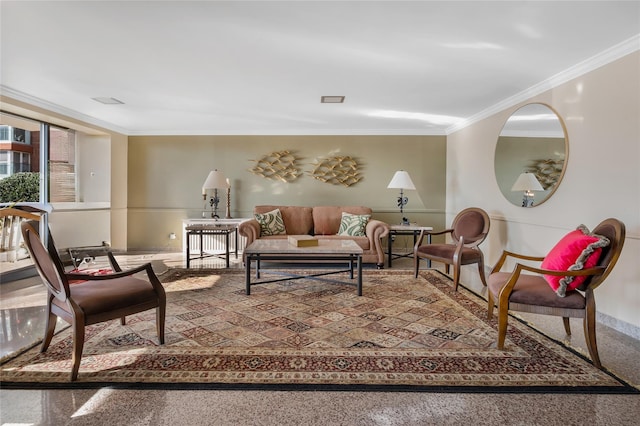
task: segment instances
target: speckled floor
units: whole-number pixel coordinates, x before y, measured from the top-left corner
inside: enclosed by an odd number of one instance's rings
[[[90,390],[0,390],[0,425],[7,425],[335,425],[454,425],[463,424],[486,425],[636,425],[640,414],[640,395],[478,394],[452,393],[243,391],[123,390],[103,388]],[[44,294],[43,288],[36,278],[3,284],[0,288],[1,356],[37,340],[42,335]],[[598,345],[601,359],[605,367],[640,388],[640,342],[598,323]],[[567,341],[560,318],[538,316],[524,317],[551,337],[566,341],[586,355],[581,321],[572,319],[573,338]],[[124,257],[123,265],[151,261],[158,273],[171,266],[183,266],[182,254],[149,254]],[[482,286],[471,268],[463,268],[462,284],[482,293]],[[408,259],[394,260],[393,268],[410,268],[413,262]],[[208,260],[203,266],[223,266],[222,261]],[[240,262],[232,259],[232,267],[240,267]],[[200,266],[197,260],[191,267]]]

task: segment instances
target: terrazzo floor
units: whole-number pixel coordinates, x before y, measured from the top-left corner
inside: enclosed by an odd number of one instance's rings
[[[452,393],[275,391],[149,390],[128,390],[102,388],[86,390],[14,390],[0,389],[0,425],[310,425],[506,425],[636,425],[640,414],[640,395]],[[0,285],[1,357],[40,339],[44,325],[44,288],[37,277]],[[640,387],[640,341],[598,323],[598,346],[604,366],[636,387]],[[572,320],[573,337],[568,342],[559,318],[521,315],[550,337],[565,341],[582,353],[587,354],[580,320]],[[172,266],[185,266],[181,253],[141,254],[118,257],[124,267],[151,261],[157,274]],[[461,282],[467,287],[484,295],[484,290],[472,267],[463,267]],[[204,261],[193,261],[191,267],[224,267],[224,261],[211,259]],[[393,268],[412,268],[412,259],[401,259],[393,261]],[[241,268],[241,261],[232,259],[232,268]]]

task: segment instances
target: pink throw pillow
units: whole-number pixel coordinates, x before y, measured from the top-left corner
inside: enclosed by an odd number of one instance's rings
[[[551,250],[547,255],[541,264],[541,268],[556,271],[571,271],[575,270],[588,269],[596,266],[603,248],[609,245],[609,240],[605,237],[590,233],[587,227],[581,224],[576,230],[569,233],[562,238]],[[577,289],[587,278],[586,276],[560,276],[544,275],[544,277],[559,297],[565,297],[566,292]]]

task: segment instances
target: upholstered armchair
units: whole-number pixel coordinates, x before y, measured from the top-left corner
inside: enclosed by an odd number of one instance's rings
[[[488,318],[492,319],[494,307],[498,306],[498,349],[504,349],[507,331],[508,311],[516,311],[557,316],[562,316],[566,334],[571,335],[569,318],[583,318],[583,325],[587,347],[593,363],[596,367],[601,368],[596,339],[596,307],[594,290],[604,282],[617,262],[625,241],[625,225],[619,220],[611,218],[603,221],[591,232],[584,232],[581,227],[565,236],[546,256],[531,256],[504,251],[490,274],[488,281]],[[508,258],[527,263],[517,263],[511,272],[500,271]],[[529,266],[534,262],[542,262],[540,267]]]
[[[420,259],[445,263],[445,272],[449,274],[449,266],[453,264],[453,279],[455,291],[457,290],[460,276],[460,269],[461,265],[477,264],[482,283],[486,286],[484,267],[484,258],[479,246],[487,237],[490,226],[490,220],[488,215],[483,209],[473,207],[465,209],[458,213],[453,222],[451,228],[436,232],[423,230],[420,234],[414,247],[414,261],[415,277],[418,276]],[[452,243],[434,244],[422,244],[425,235],[442,235],[449,234],[452,239]]]
[[[47,315],[45,335],[41,348],[41,353],[46,351],[52,339],[58,316],[73,326],[73,340],[71,382],[77,379],[84,343],[86,326],[119,318],[124,326],[126,316],[155,308],[157,333],[160,345],[164,343],[164,335],[166,304],[166,297],[164,289],[149,263],[123,272],[110,251],[108,255],[114,272],[109,274],[97,275],[75,272],[66,272],[49,231],[46,236],[47,246],[42,243],[39,231],[40,222],[36,220],[28,220],[21,224],[23,238],[38,272],[47,290]],[[135,274],[146,273],[146,280]]]

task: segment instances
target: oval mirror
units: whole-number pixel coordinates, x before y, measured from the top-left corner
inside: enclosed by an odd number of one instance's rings
[[[495,152],[494,165],[496,180],[502,193],[508,201],[517,206],[532,207],[542,204],[555,192],[565,172],[568,153],[568,142],[565,125],[560,117],[551,107],[538,103],[523,106],[513,113],[507,120],[498,138]]]

